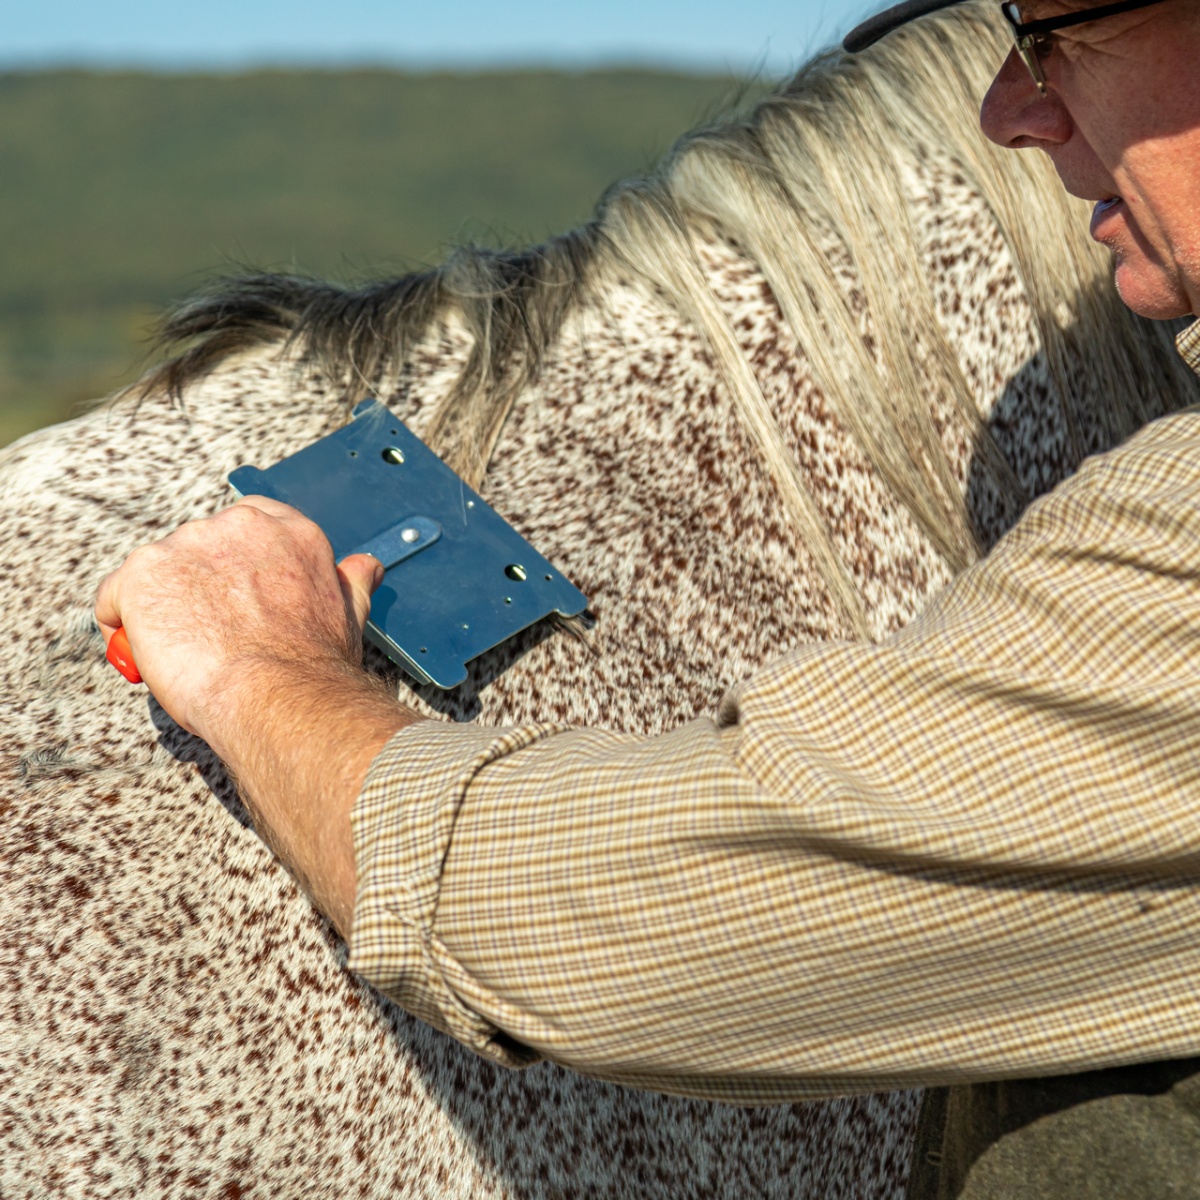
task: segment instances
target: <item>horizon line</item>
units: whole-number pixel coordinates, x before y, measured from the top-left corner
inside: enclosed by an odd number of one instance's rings
[[[0,73],[30,73],[73,70],[103,73],[141,72],[153,74],[236,74],[275,70],[329,71],[342,70],[390,70],[417,74],[537,71],[568,72],[642,70],[694,76],[725,76],[741,80],[788,76],[829,46],[811,46],[796,55],[764,54],[731,59],[728,55],[683,54],[615,47],[585,52],[553,50],[475,54],[381,52],[378,48],[341,52],[309,52],[285,50],[256,50],[232,53],[187,53],[76,51],[39,54],[0,52]]]

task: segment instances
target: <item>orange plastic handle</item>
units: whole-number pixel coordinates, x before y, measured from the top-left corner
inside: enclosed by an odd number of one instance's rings
[[[126,633],[122,627],[118,627],[109,640],[106,655],[107,659],[131,684],[142,683],[142,678],[137,668]]]

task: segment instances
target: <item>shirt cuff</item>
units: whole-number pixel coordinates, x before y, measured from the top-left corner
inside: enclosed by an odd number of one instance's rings
[[[433,931],[440,891],[441,873],[467,791],[477,774],[490,763],[567,728],[556,724],[500,729],[425,720],[399,731],[373,761],[351,815],[358,884],[348,967],[409,1012],[464,1043],[482,1055],[507,1066],[523,1066],[539,1058],[533,1051],[506,1038],[500,1029],[463,1004],[446,979],[451,958]]]

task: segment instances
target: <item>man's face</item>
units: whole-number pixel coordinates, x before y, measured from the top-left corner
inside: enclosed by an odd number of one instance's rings
[[[1069,193],[1097,202],[1091,222],[1092,236],[1114,251],[1117,287],[1127,305],[1146,316],[1162,318],[1200,312],[1200,4],[1195,0],[1166,0],[1159,4],[1056,32],[1042,57],[1048,92],[1043,97],[1014,51],[1007,57],[984,101],[980,118],[985,134],[998,144],[1012,148],[1037,147],[1048,153]],[[1025,21],[1098,7],[1097,3],[1034,0],[1021,8]]]

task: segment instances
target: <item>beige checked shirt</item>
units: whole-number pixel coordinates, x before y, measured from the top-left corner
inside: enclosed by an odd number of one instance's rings
[[[717,714],[654,740],[546,725],[501,730],[423,722],[396,735],[373,764],[353,814],[359,880],[350,965],[401,1005],[494,1060],[515,1065],[542,1056],[626,1085],[753,1104],[868,1089],[1052,1072],[1200,1053],[1200,410],[1158,420],[1038,502],[986,560],[962,575],[909,627],[879,645],[813,644],[787,655],[730,692]],[[1185,358],[1200,366],[1200,322],[1179,339]]]

